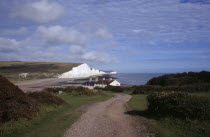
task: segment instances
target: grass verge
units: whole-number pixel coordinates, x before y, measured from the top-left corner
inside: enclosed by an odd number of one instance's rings
[[[210,97],[210,92],[198,92],[196,93],[189,93],[192,95],[202,96],[206,97]]]
[[[61,95],[57,95],[60,97],[65,100],[68,104],[63,105],[58,107],[52,106],[43,106],[40,111],[40,115],[34,119],[30,120],[21,119],[17,121],[11,121],[0,125],[0,136],[3,137],[58,137],[62,136],[65,131],[65,130],[69,128],[71,124],[80,117],[81,113],[73,113],[75,109],[76,109],[85,104],[109,99],[111,97],[110,93],[109,95],[85,96],[73,96],[69,94],[65,94]]]
[[[210,123],[206,121],[191,120],[189,119],[183,120],[176,118],[171,117],[167,117],[159,118],[155,117],[155,113],[153,116],[145,114],[147,107],[147,102],[146,95],[140,95],[142,94],[138,95],[132,95],[132,99],[128,102],[128,105],[137,113],[133,113],[133,114],[145,117],[146,120],[144,121],[148,128],[151,132],[155,133],[156,136],[161,137],[209,137],[210,135]]]

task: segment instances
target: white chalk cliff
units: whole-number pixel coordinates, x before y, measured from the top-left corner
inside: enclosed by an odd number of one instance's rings
[[[107,74],[105,72],[92,68],[91,68],[86,64],[82,64],[76,67],[72,68],[72,70],[64,73],[59,76],[59,78],[78,78],[87,77],[97,75]]]

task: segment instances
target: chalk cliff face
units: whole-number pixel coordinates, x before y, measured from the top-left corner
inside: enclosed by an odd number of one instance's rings
[[[100,75],[105,74],[105,72],[97,70],[98,69],[91,68],[86,64],[82,64],[78,66],[73,68],[72,70],[64,73],[59,76],[59,78],[78,78],[87,77],[95,75]]]

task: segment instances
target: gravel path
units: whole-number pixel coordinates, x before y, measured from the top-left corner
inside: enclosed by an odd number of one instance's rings
[[[149,137],[150,135],[146,130],[145,126],[144,126],[140,120],[133,116],[124,113],[128,111],[128,107],[126,103],[130,100],[131,96],[126,94],[116,94],[115,97],[103,102],[96,103],[92,105],[87,108],[86,113],[83,114],[80,119],[71,126],[69,130],[68,129],[64,135],[64,137]]]

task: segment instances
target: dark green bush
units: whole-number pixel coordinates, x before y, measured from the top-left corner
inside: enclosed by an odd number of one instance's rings
[[[210,83],[205,83],[201,84],[188,85],[178,86],[161,86],[149,85],[135,86],[133,87],[134,89],[132,93],[135,94],[148,94],[154,92],[170,92],[174,91],[179,92],[192,92],[190,93],[195,92],[210,92]]]
[[[126,89],[125,88],[118,86],[107,86],[103,89],[106,91],[118,92],[122,92]]]
[[[61,91],[65,93],[69,93],[73,95],[86,95],[90,96],[93,95],[100,94],[99,92],[86,88],[79,86],[81,87],[68,86],[70,87],[60,88],[46,88],[45,91],[52,93],[59,93],[57,92]]]
[[[63,91],[65,89],[63,88],[46,88],[43,90],[51,93],[59,93],[59,91]]]
[[[189,85],[199,83],[210,83],[210,72],[204,71],[200,71],[202,72],[187,72],[189,73],[183,72],[185,73],[169,74],[153,78],[147,82],[147,85],[153,85],[168,86],[172,86]]]
[[[134,89],[132,93],[133,94],[148,94],[153,92],[157,92],[161,91],[162,93],[163,89],[161,86],[153,86],[147,85],[143,85],[141,86],[134,86],[133,89]]]
[[[186,93],[182,93],[178,92],[170,93],[163,92],[161,93],[154,93],[150,95],[148,95],[147,99],[149,104],[148,105],[148,112],[151,114],[158,116],[171,116],[181,118],[186,118],[204,120],[210,120],[210,98],[197,96],[189,95]]]
[[[79,96],[83,95],[87,95],[88,96],[100,94],[99,92],[86,88],[82,87],[78,87],[74,90],[73,90],[72,94],[75,95]]]

